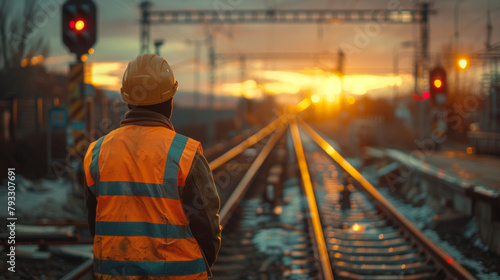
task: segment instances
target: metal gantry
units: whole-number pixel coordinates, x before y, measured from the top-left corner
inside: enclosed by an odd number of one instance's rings
[[[285,9],[239,10],[234,9],[206,10],[151,10],[151,3],[148,1],[143,1],[139,6],[141,10],[141,53],[149,52],[150,30],[150,25],[173,24],[200,24],[237,23],[262,23],[267,24],[271,23],[292,24],[310,23],[314,24],[329,23],[358,23],[367,22],[390,23],[420,23],[425,16],[421,10],[378,9],[355,10],[343,9],[315,9],[299,10]]]
[[[197,24],[206,23],[210,24],[217,23],[318,23],[338,22],[355,23],[373,21],[379,22],[406,23],[413,23],[419,21],[420,15],[417,10],[403,10],[377,9],[363,10],[315,9],[299,10],[285,9],[235,10],[179,10],[149,11],[149,24]]]

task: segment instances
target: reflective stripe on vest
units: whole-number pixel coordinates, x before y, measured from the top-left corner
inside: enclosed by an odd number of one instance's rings
[[[94,269],[99,279],[120,279],[120,275],[130,279],[150,276],[159,279],[206,279],[206,271],[205,262],[199,246],[192,234],[180,200],[180,192],[184,186],[193,160],[197,150],[201,151],[201,145],[197,142],[163,127],[151,127],[128,125],[115,130],[91,144],[84,161],[85,172],[88,186],[97,199],[94,247]]]

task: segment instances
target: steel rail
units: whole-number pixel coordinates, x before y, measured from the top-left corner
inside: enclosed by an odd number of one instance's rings
[[[229,198],[224,205],[220,212],[220,223],[223,227],[226,225],[239,202],[248,189],[256,174],[278,141],[281,137],[286,128],[285,126],[280,126],[271,137],[261,151],[249,168]]]
[[[315,253],[320,260],[321,270],[321,279],[325,280],[329,280],[333,279],[333,273],[323,232],[323,228],[321,224],[319,213],[311,180],[303,148],[297,123],[296,121],[291,121],[290,127],[298,163],[300,169],[303,185],[306,195],[310,213],[310,218],[314,234],[311,235],[313,240],[316,244],[315,249]]]
[[[312,128],[299,118],[299,122],[303,129],[336,163],[340,165],[343,170],[350,174],[379,205],[379,206],[394,223],[399,226],[418,243],[431,258],[438,269],[442,269],[451,279],[464,279],[471,280],[476,278],[469,273],[466,269],[457,262],[448,254],[441,249],[427,237],[407,219],[400,213],[395,208],[390,202],[383,197],[369,181],[365,178],[326,141]]]
[[[213,170],[219,167],[223,164],[235,157],[248,148],[252,146],[270,134],[285,123],[288,120],[284,114],[277,119],[272,122],[268,125],[233,148],[214,160],[209,163],[210,169]]]

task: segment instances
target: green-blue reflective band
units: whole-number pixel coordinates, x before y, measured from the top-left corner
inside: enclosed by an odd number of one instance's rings
[[[92,153],[92,160],[90,166],[90,171],[95,183],[91,189],[91,190],[96,197],[98,196],[95,191],[96,185],[99,181],[100,179],[99,166],[99,156],[102,143],[105,137],[106,136],[101,136],[103,137],[99,138],[94,146]]]
[[[178,239],[183,238],[194,238],[188,226],[184,225],[160,224],[144,222],[112,222],[96,221],[96,235],[109,236],[146,236],[156,238],[174,238]]]
[[[152,277],[179,276],[197,274],[206,271],[205,262],[203,258],[190,261],[174,261],[170,262],[162,261],[126,261],[104,260],[94,259],[94,268],[97,273],[108,275],[125,276],[147,276]]]
[[[99,195],[118,195],[139,196],[146,197],[167,198],[179,200],[180,198],[179,191],[177,185],[159,184],[144,183],[132,182],[99,182]]]
[[[177,182],[179,169],[179,162],[183,152],[186,144],[188,140],[188,137],[178,134],[176,134],[173,140],[167,155],[166,165],[165,163],[164,183],[169,186],[177,186]]]

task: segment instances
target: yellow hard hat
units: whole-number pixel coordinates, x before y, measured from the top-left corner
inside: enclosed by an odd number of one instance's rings
[[[144,54],[138,56],[128,64],[127,68],[124,73],[123,78],[121,92],[122,99],[127,103],[133,105],[139,105],[144,106],[157,104],[171,99],[177,91],[178,85],[172,70],[166,60],[155,54]]]

